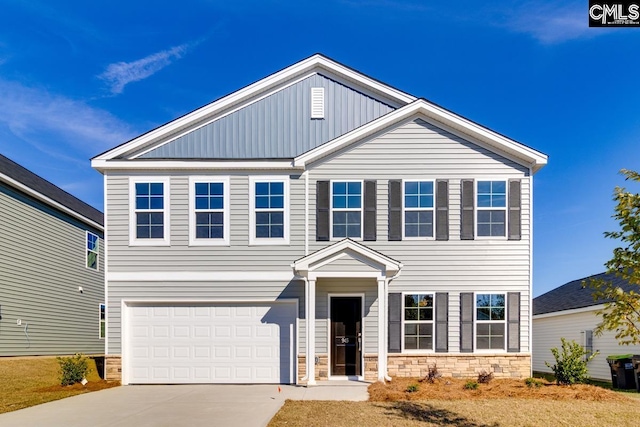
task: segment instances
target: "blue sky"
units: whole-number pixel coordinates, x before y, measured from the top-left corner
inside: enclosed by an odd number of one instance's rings
[[[588,28],[587,1],[549,1],[457,2],[372,0],[276,1],[195,1],[183,2],[120,1],[100,2],[72,1],[4,0],[0,18],[0,152],[90,204],[102,210],[102,176],[90,167],[89,158],[129,139],[318,52],[409,93],[429,100],[550,155],[549,163],[535,178],[534,296],[571,280],[601,272],[616,242],[605,239],[602,232],[616,228],[611,197],[615,186],[625,184],[618,172],[621,168],[640,170],[640,83],[640,28]]]

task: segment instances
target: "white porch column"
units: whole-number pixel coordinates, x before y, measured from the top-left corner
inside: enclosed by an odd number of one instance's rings
[[[306,385],[316,385],[315,376],[315,324],[316,290],[316,279],[307,279],[306,299],[307,301],[306,324],[306,372],[308,380]]]
[[[387,340],[386,327],[387,307],[386,278],[378,278],[377,282],[378,284],[378,381],[384,382],[387,372]]]

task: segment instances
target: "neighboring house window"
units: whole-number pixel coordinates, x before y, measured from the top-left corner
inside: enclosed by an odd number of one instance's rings
[[[106,334],[106,310],[105,305],[106,304],[102,303],[99,306],[99,338],[101,339],[105,338]]]
[[[169,245],[169,178],[136,178],[131,180],[131,193],[130,198],[131,210],[130,214],[132,219],[130,222],[130,242],[134,245]]]
[[[434,181],[404,181],[404,196],[403,200],[404,212],[404,237],[409,238],[418,238],[433,237],[434,233]]]
[[[289,226],[288,221],[289,214],[288,191],[288,181],[281,178],[264,178],[256,177],[251,179],[251,227],[250,244],[288,244],[289,234],[288,230]]]
[[[506,200],[506,181],[477,181],[477,236],[482,237],[506,237],[506,211],[507,207]]]
[[[212,245],[229,243],[229,178],[197,177],[190,177],[190,245]]]
[[[434,346],[434,294],[404,294],[404,350],[433,350]]]
[[[353,238],[360,238],[362,235],[362,182],[332,182],[332,195],[331,200],[332,238],[342,238],[346,237]]]
[[[506,317],[505,312],[505,294],[476,294],[476,308],[475,312],[476,318],[476,349],[481,350],[505,350]]]
[[[86,233],[86,267],[91,269],[98,270],[99,248],[99,236],[88,231]]]

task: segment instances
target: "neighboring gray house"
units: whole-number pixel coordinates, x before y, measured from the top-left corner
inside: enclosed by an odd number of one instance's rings
[[[53,355],[72,354],[79,352],[86,354],[104,354],[104,276],[102,246],[103,242],[103,215],[97,210],[0,154],[0,356]]]
[[[402,92],[321,55],[315,55],[91,159],[93,167],[104,174],[106,197],[107,377],[125,383],[307,383],[330,379],[383,380],[389,376],[423,376],[434,363],[444,375],[473,376],[485,368],[500,377],[528,377],[531,371],[530,312],[531,293],[532,177],[547,161],[548,156],[426,101]]]
[[[640,345],[630,346],[618,344],[614,332],[606,331],[600,336],[594,336],[593,331],[600,322],[602,318],[595,313],[604,308],[604,300],[594,301],[592,294],[592,288],[582,286],[583,282],[592,278],[600,279],[611,282],[625,291],[638,290],[638,287],[631,284],[612,274],[601,273],[596,275],[569,282],[542,295],[537,297],[533,301],[533,369],[537,372],[553,372],[544,362],[555,363],[550,348],[561,348],[561,338],[577,341],[588,351],[599,351],[599,355],[588,363],[589,377],[600,380],[611,381],[610,369],[606,360],[607,355],[630,354],[640,354]]]

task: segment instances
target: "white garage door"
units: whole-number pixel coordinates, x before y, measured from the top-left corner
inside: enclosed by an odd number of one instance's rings
[[[218,383],[293,383],[294,329],[297,304],[288,302],[273,303],[185,305],[168,304],[136,305],[128,307],[128,344],[125,356],[127,360],[127,382],[135,384]]]

